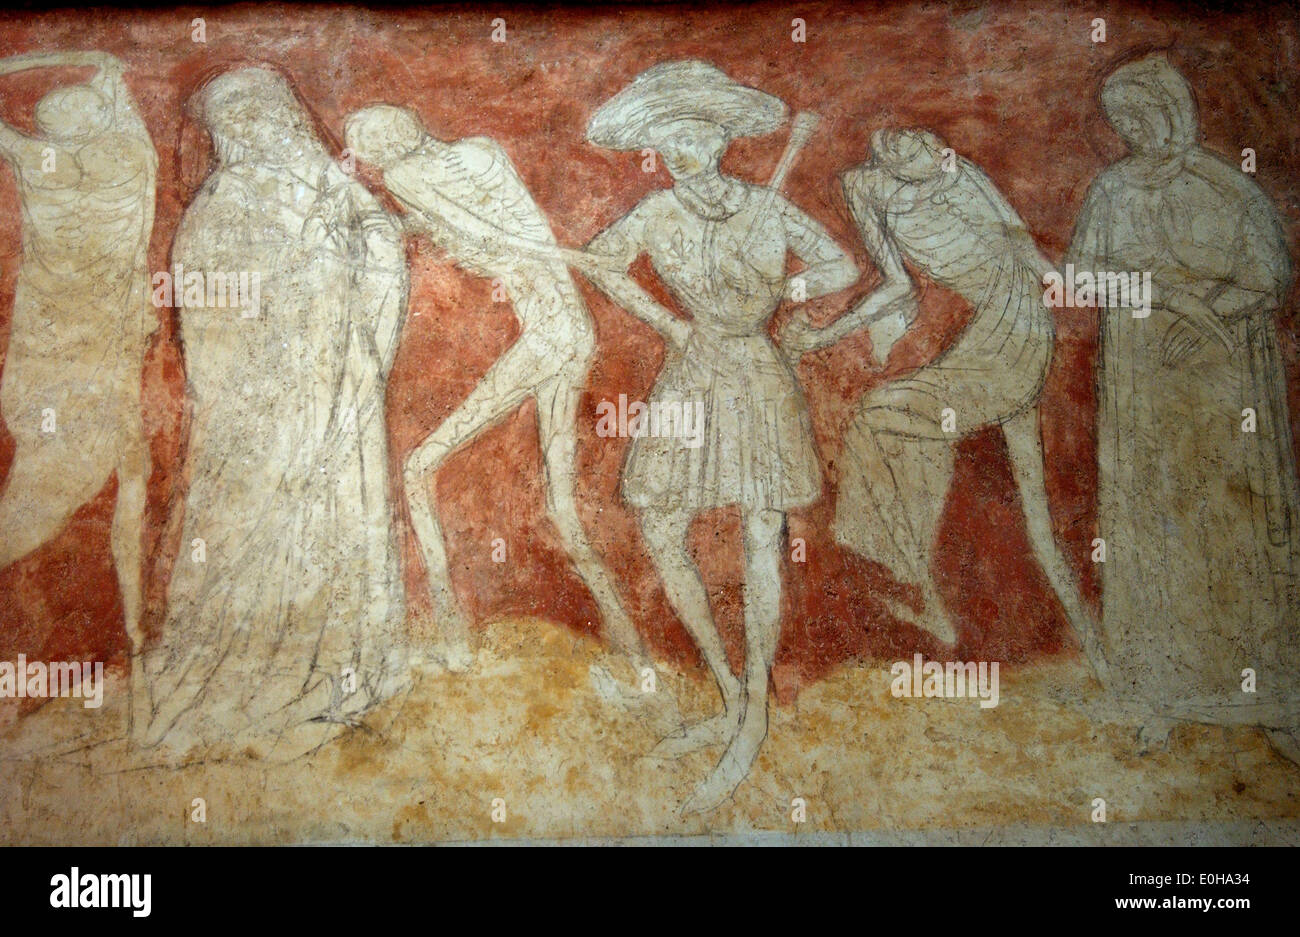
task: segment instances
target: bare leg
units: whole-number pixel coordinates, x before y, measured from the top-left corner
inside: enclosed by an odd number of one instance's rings
[[[73,513],[99,491],[115,469],[119,480],[111,530],[110,546],[123,607],[132,671],[125,732],[129,735],[135,707],[148,697],[143,681],[141,615],[143,600],[141,543],[149,462],[148,451],[139,417],[138,394],[131,397],[137,405],[122,404],[130,419],[119,434],[114,416],[116,404],[95,408],[96,401],[80,401],[77,413],[52,436],[20,439],[0,504],[0,569],[26,556],[56,535],[66,524]]]
[[[404,465],[404,488],[414,529],[424,562],[435,612],[439,619],[444,653],[450,670],[463,670],[469,666],[468,629],[453,594],[443,533],[437,514],[432,475],[451,453],[521,404],[534,390],[529,381],[538,366],[535,352],[518,340],[489,370],[463,403],[428,436],[407,458]]]
[[[1107,683],[1108,672],[1098,639],[1098,623],[1082,602],[1074,575],[1055,541],[1045,482],[1037,407],[1002,425],[1016,481],[1021,494],[1030,541],[1100,681]]]
[[[768,687],[770,672],[780,634],[781,569],[781,546],[785,515],[775,510],[747,510],[743,519],[746,575],[744,589],[746,652],[744,689],[745,699],[743,719],[720,761],[714,770],[682,807],[683,814],[709,811],[731,796],[748,774],[768,731]]]
[[[621,653],[627,656],[637,670],[647,664],[640,636],[622,605],[610,574],[592,547],[579,518],[574,493],[576,426],[579,393],[572,381],[561,378],[551,382],[539,391],[537,404],[539,428],[550,513],[580,577],[590,590],[601,611],[608,640]]]
[[[951,442],[922,439],[898,439],[900,450],[898,463],[904,476],[909,478],[907,501],[912,516],[912,526],[918,549],[917,558],[918,574],[925,605],[914,623],[947,645],[957,641],[956,628],[948,614],[933,573],[932,556],[942,512],[955,467],[955,452]]]
[[[647,508],[641,514],[642,531],[672,606],[695,641],[718,686],[724,706],[722,713],[694,727],[683,736],[672,736],[656,750],[664,754],[675,754],[725,740],[740,718],[743,706],[742,685],[733,673],[714,622],[706,590],[687,548],[687,539],[692,512]]]
[[[129,717],[133,723],[138,706],[144,714],[148,696],[143,669],[144,634],[141,628],[141,613],[143,601],[143,587],[141,545],[149,468],[149,455],[142,428],[136,428],[126,445],[118,466],[118,488],[111,532],[111,548],[118,582],[123,601],[125,630],[130,643],[131,663],[131,713]]]

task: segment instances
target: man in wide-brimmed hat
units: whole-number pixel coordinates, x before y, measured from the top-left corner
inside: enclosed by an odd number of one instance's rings
[[[673,177],[674,188],[653,192],[591,242],[587,250],[598,260],[582,268],[595,285],[663,335],[671,350],[651,396],[651,406],[703,407],[702,440],[642,435],[632,441],[623,475],[623,496],[639,510],[643,533],[672,605],[696,642],[718,683],[724,712],[663,741],[662,750],[678,752],[725,744],[720,762],[683,807],[684,813],[711,809],[729,797],[746,776],[766,735],[768,674],[780,634],[781,560],[786,510],[818,500],[822,481],[807,409],[793,371],[768,338],[767,323],[784,299],[799,301],[843,289],[858,279],[858,269],[818,224],[776,192],[722,175],[718,167],[730,139],[772,132],[784,122],[786,107],[778,98],[737,83],[706,62],[664,62],[643,73],[593,115],[587,133],[593,143],[621,150],[655,149]],[[702,510],[737,504],[742,512],[745,588],[746,663],[743,680],[732,673],[714,622],[706,592],[685,544],[691,520]],[[652,298],[625,273],[642,252],[692,321],[682,320]],[[793,252],[807,267],[796,276],[786,277],[787,254]]]
[[[643,72],[626,88],[608,101],[593,115],[587,130],[588,139],[595,144],[617,150],[639,149],[654,140],[654,131],[666,124],[685,118],[705,120],[724,130],[729,139],[763,135],[774,131],[784,123],[787,111],[785,104],[777,97],[737,83],[716,67],[701,61],[664,62]]]

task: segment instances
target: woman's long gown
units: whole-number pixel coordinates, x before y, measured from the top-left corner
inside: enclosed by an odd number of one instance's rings
[[[1290,278],[1290,265],[1277,217],[1262,190],[1239,170],[1196,146],[1159,176],[1124,160],[1102,173],[1090,188],[1067,259],[1077,270],[1151,271],[1154,294],[1200,282],[1267,284],[1274,297],[1252,313],[1220,316],[1235,347],[1208,338],[1184,360],[1166,363],[1163,346],[1178,317],[1158,305],[1147,318],[1135,318],[1129,309],[1100,310],[1099,390],[1099,531],[1108,548],[1103,577],[1103,638],[1117,692],[1171,717],[1223,723],[1295,726],[1300,712],[1300,604],[1297,600],[1300,510],[1285,383],[1274,319]],[[1257,431],[1243,432],[1243,409],[1257,412]],[[1243,692],[1245,669],[1256,672],[1256,693]]]
[[[253,318],[229,307],[180,309],[193,416],[190,446],[191,473],[181,550],[171,582],[168,619],[162,643],[146,660],[155,713],[145,738],[180,747],[215,744],[289,758],[318,745],[406,685],[403,596],[389,501],[384,385],[406,299],[407,277],[399,233],[365,190],[330,167],[330,197],[294,181],[290,172],[236,164],[212,175],[183,218],[172,255],[185,272],[247,272],[261,275],[261,306]],[[314,166],[298,176],[313,180],[321,170]]]

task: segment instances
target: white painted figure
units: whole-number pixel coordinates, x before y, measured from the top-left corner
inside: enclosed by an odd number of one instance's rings
[[[1108,555],[1103,571],[1103,642],[1114,694],[1143,708],[1150,718],[1143,735],[1147,743],[1159,743],[1176,720],[1265,726],[1278,752],[1300,762],[1300,496],[1276,321],[1291,284],[1292,266],[1278,214],[1261,188],[1235,164],[1203,147],[1194,96],[1186,80],[1161,54],[1122,65],[1103,82],[1100,106],[1130,152],[1092,182],[1066,260],[1078,269],[1150,272],[1155,293],[1149,318],[1136,318],[1126,309],[1101,309],[1098,364],[1099,522]],[[1247,669],[1255,671],[1255,692],[1244,692]]]
[[[142,530],[150,457],[141,416],[141,371],[147,343],[158,322],[151,304],[147,253],[155,211],[156,152],[123,78],[124,63],[102,51],[20,55],[0,61],[0,75],[38,67],[94,67],[98,72],[86,83],[57,87],[38,101],[33,118],[41,136],[32,137],[0,122],[0,152],[12,166],[21,201],[23,261],[17,276],[9,344],[0,389],[0,408],[17,448],[0,501],[0,569],[25,556],[59,531],[72,515],[116,473],[117,485],[110,544],[123,603],[126,632],[135,651],[141,647]]]
[[[842,175],[845,195],[869,252],[883,275],[883,284],[849,313],[820,331],[791,324],[801,347],[820,348],[863,326],[870,327],[875,353],[882,361],[918,312],[917,290],[903,260],[937,285],[957,293],[973,307],[973,314],[958,338],[933,361],[862,396],[845,438],[835,524],[836,540],[855,551],[887,566],[898,579],[920,583],[924,604],[915,622],[949,645],[958,635],[941,599],[931,565],[934,538],[954,468],[954,449],[960,438],[991,425],[1000,425],[1007,441],[1013,472],[1022,498],[1031,545],[1091,658],[1095,659],[1095,625],[1080,598],[1074,576],[1054,540],[1044,477],[1038,402],[1053,350],[1054,322],[1043,300],[1043,276],[1052,269],[1015,211],[976,165],[946,150],[944,142],[926,130],[877,131],[870,161]]]
[[[192,421],[182,549],[171,580],[168,617],[161,643],[145,656],[152,700],[138,722],[138,741],[187,749],[221,744],[279,759],[310,751],[405,687],[410,680],[403,597],[389,495],[385,386],[405,315],[408,281],[400,230],[372,196],[334,161],[318,139],[307,113],[282,77],[265,69],[247,68],[221,74],[199,90],[193,107],[212,138],[217,163],[183,217],[172,248],[172,264],[186,270],[181,320]],[[210,304],[202,290],[189,296],[191,277],[225,272],[247,272],[260,278],[260,302],[255,310]],[[201,560],[190,548],[199,540],[204,544]]]
[[[792,367],[768,338],[767,325],[782,301],[810,299],[850,286],[859,276],[853,262],[819,224],[775,191],[722,175],[718,166],[730,140],[773,132],[785,121],[786,107],[778,98],[737,83],[706,62],[666,62],[644,72],[592,116],[587,137],[598,145],[623,150],[655,149],[674,179],[674,187],[645,196],[631,211],[593,239],[587,251],[598,258],[582,265],[583,273],[624,308],[656,329],[668,344],[668,357],[649,400],[705,405],[703,444],[669,436],[642,436],[631,442],[621,484],[625,499],[639,510],[642,532],[673,607],[697,643],[720,688],[724,711],[664,741],[664,751],[679,752],[712,745],[726,746],[718,765],[682,807],[685,813],[716,808],[745,779],[766,735],[769,673],[781,631],[781,561],[786,512],[819,499],[822,481],[807,408]],[[702,511],[730,505],[740,507],[744,539],[746,660],[741,678],[732,672],[714,621],[707,594],[686,544],[691,520]],[[684,321],[652,298],[625,271],[642,254],[691,318]],[[795,276],[786,276],[791,252],[807,266]]]
[[[519,336],[465,399],[407,458],[404,471],[405,492],[428,576],[434,608],[443,630],[443,656],[451,669],[464,669],[469,660],[467,628],[453,593],[444,540],[434,496],[434,474],[447,457],[516,410],[529,398],[535,399],[549,511],[580,575],[599,605],[611,643],[639,667],[644,661],[639,634],[620,601],[614,580],[597,555],[578,516],[574,490],[578,408],[595,346],[594,325],[562,256],[546,253],[557,248],[553,232],[502,147],[486,137],[446,143],[429,135],[411,110],[379,104],[353,113],[346,123],[346,145],[357,157],[382,169],[385,187],[403,204],[408,230],[427,236],[465,269],[498,282],[512,302],[521,327]]]

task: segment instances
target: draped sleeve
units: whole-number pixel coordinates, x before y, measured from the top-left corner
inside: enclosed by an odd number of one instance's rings
[[[1242,189],[1241,210],[1237,252],[1238,264],[1234,278],[1241,287],[1268,293],[1271,299],[1270,308],[1280,308],[1284,303],[1291,284],[1293,267],[1281,221],[1271,201],[1257,184],[1240,173],[1233,181]]]
[[[1077,271],[1109,268],[1112,217],[1117,185],[1115,177],[1108,172],[1103,172],[1093,182],[1089,188],[1077,219],[1070,244],[1062,261],[1062,267],[1071,263]]]

